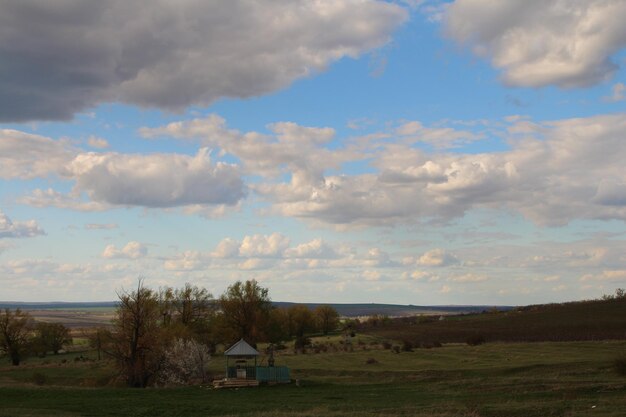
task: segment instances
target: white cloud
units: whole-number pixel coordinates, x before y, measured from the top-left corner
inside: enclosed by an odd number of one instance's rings
[[[42,119],[69,119],[75,113],[102,102],[121,102],[176,111],[193,104],[207,105],[222,97],[251,97],[281,89],[298,79],[322,71],[331,63],[345,57],[356,57],[388,42],[393,31],[408,18],[408,13],[398,5],[376,0],[325,0],[313,2],[302,0],[252,2],[237,0],[223,2],[187,1],[104,0],[91,3],[72,0],[63,2],[41,2],[27,5],[20,1],[4,2],[0,16],[0,62],[5,63],[0,86],[0,121],[20,121]]]
[[[33,237],[46,234],[44,230],[40,228],[40,227],[35,220],[31,220],[20,222],[14,222],[4,213],[0,210],[0,238],[22,238]]]
[[[442,267],[456,264],[459,262],[455,255],[449,253],[443,249],[438,248],[429,251],[425,253],[417,260],[417,264],[423,266],[438,267]]]
[[[218,244],[215,250],[211,255],[217,258],[229,258],[236,257],[239,253],[241,243],[231,238],[225,238]]]
[[[45,190],[39,189],[33,190],[31,194],[27,196],[21,197],[17,200],[19,204],[24,204],[36,207],[54,207],[88,212],[95,211],[104,211],[113,207],[109,204],[82,199],[79,193],[64,194],[51,188]]]
[[[277,262],[273,259],[250,258],[240,263],[238,266],[241,270],[264,270],[272,268],[275,264]]]
[[[140,134],[147,138],[166,136],[182,139],[193,139],[210,148],[218,148],[222,151],[238,158],[247,172],[268,177],[276,176],[286,171],[297,172],[301,181],[318,181],[325,169],[340,168],[342,162],[359,158],[358,154],[341,149],[329,149],[325,146],[334,139],[335,131],[331,128],[306,127],[290,122],[280,122],[267,125],[271,135],[252,131],[244,133],[227,127],[226,120],[214,113],[204,118],[180,122],[174,122],[162,127],[140,129]]]
[[[146,256],[148,251],[146,246],[139,242],[135,241],[131,241],[126,244],[123,248],[119,249],[113,244],[106,246],[102,254],[102,257],[108,259],[118,258],[125,259],[137,259],[142,258]]]
[[[459,130],[449,127],[428,127],[424,126],[418,121],[411,121],[404,123],[397,128],[395,133],[405,142],[411,143],[420,142],[429,144],[438,149],[444,149],[460,147],[472,142],[483,139],[484,135],[465,130]]]
[[[536,223],[543,225],[563,225],[574,219],[626,219],[626,177],[622,164],[626,157],[626,144],[623,139],[626,121],[623,113],[537,123],[532,130],[518,128],[520,124],[527,126],[530,121],[523,119],[511,119],[506,130],[499,133],[511,146],[510,150],[491,154],[427,153],[407,144],[369,144],[377,151],[371,164],[378,172],[359,174],[325,175],[311,182],[299,171],[293,172],[289,182],[260,184],[254,188],[260,195],[273,203],[271,210],[275,213],[343,227],[397,224],[435,218],[446,220],[462,216],[469,210],[479,207],[497,209],[505,208],[519,212]],[[369,149],[362,149],[359,158],[369,155]]]
[[[243,240],[239,249],[240,256],[252,258],[257,257],[282,257],[285,250],[288,248],[290,239],[278,233],[274,233],[268,236],[266,235],[258,235],[246,236]]]
[[[171,271],[194,271],[207,268],[210,263],[208,257],[197,251],[186,251],[181,254],[166,260],[164,263],[164,269]]]
[[[63,166],[73,158],[75,151],[66,140],[56,141],[46,137],[9,129],[0,129],[0,178],[9,179],[15,178],[28,179],[63,173]]]
[[[380,280],[382,276],[380,272],[375,270],[364,270],[361,275],[367,281],[378,281]]]
[[[91,200],[97,203],[126,206],[139,206],[160,208],[200,204],[206,205],[219,204],[235,205],[245,194],[245,189],[236,166],[220,162],[213,164],[207,149],[202,149],[194,156],[170,154],[134,155],[111,153],[88,153],[78,155],[68,167],[76,181],[75,191],[85,192]]]
[[[471,45],[475,54],[490,58],[492,65],[502,70],[504,82],[513,86],[536,87],[555,85],[562,87],[579,87],[595,84],[610,77],[618,66],[610,58],[626,45],[626,27],[623,23],[623,17],[626,13],[626,3],[622,0],[592,0],[574,1],[552,0],[502,1],[468,0],[458,0],[446,7],[444,19],[447,34],[459,43]]]
[[[285,256],[290,258],[311,259],[332,259],[338,256],[334,249],[322,240],[318,238],[306,243],[300,244],[294,248],[290,248],[285,251]]]
[[[605,270],[600,273],[596,274],[587,274],[580,278],[580,281],[596,281],[619,282],[626,283],[626,270]]]

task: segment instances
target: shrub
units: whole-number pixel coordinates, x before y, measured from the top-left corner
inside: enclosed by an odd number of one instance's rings
[[[613,366],[615,370],[619,375],[626,376],[626,357],[619,357],[621,358],[616,358],[613,363]]]
[[[177,339],[166,351],[160,371],[158,375],[158,382],[165,385],[176,385],[189,384],[195,381],[206,381],[207,377],[206,368],[210,359],[208,352],[208,347],[193,340]]]
[[[388,350],[392,348],[392,344],[390,342],[386,341],[382,343],[383,348],[386,350]]]
[[[466,343],[471,346],[475,346],[484,344],[486,341],[484,336],[482,335],[472,335],[466,339]]]
[[[400,347],[400,346],[395,345],[397,346],[393,346],[391,350],[395,353],[398,354],[399,354],[401,350]]]
[[[366,361],[366,364],[375,364],[379,363],[376,359],[372,358],[368,358]]]

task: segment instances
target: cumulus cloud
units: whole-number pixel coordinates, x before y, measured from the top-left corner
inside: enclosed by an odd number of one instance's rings
[[[250,97],[274,91],[287,86],[295,80],[323,70],[331,63],[344,57],[354,57],[387,43],[393,31],[408,18],[407,12],[397,5],[377,0],[333,0],[313,2],[302,0],[251,2],[236,0],[224,2],[145,0],[83,2],[78,0],[26,3],[14,0],[2,3],[0,14],[0,66],[3,75],[0,85],[0,121],[17,121],[71,118],[74,113],[102,102],[122,102],[177,111],[192,104],[206,105],[221,97]]]
[[[503,71],[503,81],[513,86],[528,87],[538,87],[555,84],[560,87],[580,87],[595,84],[610,77],[619,66],[610,58],[626,45],[626,27],[623,23],[623,17],[626,13],[626,3],[622,0],[592,0],[574,1],[552,0],[502,1],[458,0],[446,7],[444,14],[445,30],[451,38],[464,45],[470,45],[477,55],[489,58],[493,66]]]
[[[164,269],[172,271],[193,271],[206,268],[210,263],[210,259],[203,254],[197,251],[186,251],[181,254],[166,260],[164,263]]]
[[[106,246],[102,254],[102,257],[108,259],[118,258],[125,259],[137,259],[145,257],[147,254],[147,247],[141,243],[136,241],[131,241],[126,244],[123,248],[119,249],[113,244]]]
[[[406,143],[379,144],[371,165],[378,171],[360,174],[325,175],[315,182],[303,179],[300,172],[293,172],[289,182],[260,184],[254,188],[260,195],[273,203],[272,210],[276,213],[340,227],[382,225],[414,222],[432,218],[446,220],[462,216],[469,210],[480,207],[499,209],[505,208],[519,212],[536,223],[543,225],[562,225],[574,219],[626,219],[626,179],[623,168],[626,151],[623,134],[626,129],[626,120],[623,113],[537,123],[524,119],[510,119],[507,130],[500,133],[511,146],[510,150],[491,154],[451,153],[428,153]]]
[[[56,141],[46,137],[9,129],[0,129],[0,178],[7,179],[19,178],[26,179],[48,176],[52,174],[62,174],[64,171],[63,167],[74,157],[75,151],[66,140]]]
[[[216,248],[211,254],[214,258],[230,258],[238,256],[240,248],[241,243],[231,238],[225,238],[218,244]]]
[[[337,257],[338,255],[335,250],[321,239],[318,238],[306,243],[300,244],[294,248],[290,248],[285,251],[285,255],[290,258],[319,259],[332,259]]]
[[[166,136],[181,139],[192,139],[198,141],[204,146],[216,148],[239,159],[248,173],[266,176],[277,176],[287,170],[299,172],[302,181],[317,181],[325,169],[340,168],[342,162],[359,158],[355,151],[335,148],[331,150],[325,146],[334,139],[335,133],[334,129],[326,127],[308,127],[289,122],[280,122],[267,125],[271,134],[263,134],[255,131],[243,132],[228,127],[226,121],[218,115],[212,114],[204,118],[171,123],[166,126],[140,129],[140,133],[147,138]]]
[[[438,248],[429,251],[425,253],[418,259],[416,263],[421,266],[442,267],[457,264],[458,260],[456,256],[442,249]]]
[[[35,220],[31,220],[20,222],[14,222],[4,213],[0,210],[0,238],[19,238],[34,237],[40,235],[45,235],[45,232],[40,227]]]
[[[181,206],[195,204],[220,204],[235,205],[245,194],[245,189],[236,166],[220,162],[213,164],[207,149],[202,149],[194,156],[171,154],[136,155],[112,153],[93,153],[79,154],[67,167],[76,181],[75,190],[86,193],[92,201],[112,205],[153,207],[157,208]]]
[[[284,251],[288,248],[290,240],[285,236],[278,233],[274,233],[270,235],[260,235],[246,236],[243,240],[239,249],[240,256],[245,257],[282,257]]]

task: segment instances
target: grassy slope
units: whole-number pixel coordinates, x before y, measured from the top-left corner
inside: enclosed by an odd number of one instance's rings
[[[618,375],[611,369],[611,362],[619,353],[626,354],[626,342],[572,342],[568,343],[490,344],[475,347],[452,345],[437,349],[422,349],[409,353],[396,354],[383,350],[357,350],[351,353],[335,353],[279,356],[276,364],[288,364],[292,369],[293,377],[302,380],[302,387],[282,386],[235,390],[212,390],[205,387],[136,390],[110,387],[92,388],[80,387],[101,383],[112,373],[106,362],[97,363],[68,361],[61,365],[62,357],[47,358],[47,364],[38,359],[19,369],[3,366],[0,370],[0,416],[105,416],[122,415],[145,416],[241,415],[262,416],[396,416],[525,416],[589,416],[622,416],[626,405],[626,377]],[[36,371],[46,377],[45,386],[36,386],[28,382]],[[223,357],[215,357],[212,362],[213,371],[217,374],[223,369]],[[375,358],[379,363],[365,365],[367,358]]]
[[[448,317],[442,321],[415,318],[395,319],[385,324],[372,327],[364,327],[360,331],[381,337],[398,340],[408,340],[414,343],[438,341],[444,343],[464,342],[470,336],[481,335],[488,341],[560,341],[626,339],[626,299],[618,299],[535,306],[504,312]]]

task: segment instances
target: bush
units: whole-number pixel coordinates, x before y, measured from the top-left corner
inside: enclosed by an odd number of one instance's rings
[[[166,351],[158,376],[158,383],[165,385],[180,385],[189,384],[195,382],[204,382],[208,380],[207,375],[207,368],[210,357],[208,353],[208,347],[193,340],[189,340],[177,339]]]
[[[613,365],[614,368],[619,375],[626,376],[626,357],[622,357],[614,360]]]
[[[467,344],[471,346],[475,346],[484,344],[486,341],[484,336],[482,335],[473,335],[469,337],[468,337],[466,341]]]
[[[366,364],[375,364],[379,363],[376,359],[372,358],[368,358],[366,361]]]
[[[386,341],[382,343],[383,348],[386,350],[388,350],[392,348],[392,344],[390,342]]]
[[[393,346],[391,350],[395,353],[398,354],[399,354],[401,350],[400,347],[400,346],[395,345],[397,346]]]

